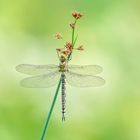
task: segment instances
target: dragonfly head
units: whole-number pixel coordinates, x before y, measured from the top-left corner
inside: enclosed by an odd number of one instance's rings
[[[64,63],[66,60],[67,59],[63,56],[61,56],[60,59],[61,63]]]

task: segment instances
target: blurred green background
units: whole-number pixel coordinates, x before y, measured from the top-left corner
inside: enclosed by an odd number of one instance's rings
[[[74,52],[71,64],[97,64],[103,67],[104,71],[101,75],[106,81],[105,85],[99,88],[88,88],[84,89],[72,87],[67,84],[67,109],[66,122],[61,123],[61,96],[59,95],[47,133],[46,140],[57,140],[55,139],[67,140],[140,140],[140,75],[139,77],[140,68],[140,1],[136,0],[62,0],[58,1],[50,0],[1,0],[0,3],[0,140],[39,140],[41,135],[44,124],[56,87],[45,89],[28,89],[24,88],[19,85],[20,80],[26,76],[15,71],[15,66],[22,63],[37,64],[58,64],[58,60],[55,49],[59,47],[63,47],[64,42],[55,40],[52,35],[57,32],[61,32],[66,40],[71,40],[71,31],[69,24],[73,19],[71,15],[72,11],[77,10],[83,12],[85,16],[77,23],[76,34],[78,33],[78,44],[83,44],[85,48],[85,52]]]

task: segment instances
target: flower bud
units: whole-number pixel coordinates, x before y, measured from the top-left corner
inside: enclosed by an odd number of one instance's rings
[[[83,51],[84,49],[82,45],[78,47],[77,50]]]
[[[65,46],[68,51],[72,51],[72,44],[70,42],[66,42],[66,45]]]
[[[53,36],[57,39],[62,39],[63,38],[61,34],[59,33],[57,33]]]
[[[75,28],[75,24],[76,23],[72,22],[70,23],[70,27],[74,29]]]
[[[59,52],[61,52],[61,49],[55,49]]]

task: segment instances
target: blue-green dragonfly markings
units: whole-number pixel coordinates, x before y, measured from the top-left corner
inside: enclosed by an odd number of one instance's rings
[[[58,82],[61,77],[61,83],[62,109],[62,120],[65,120],[66,106],[66,83],[67,83],[72,86],[81,87],[96,87],[104,85],[105,81],[102,77],[98,76],[97,75],[102,72],[102,67],[98,65],[69,65],[67,60],[64,56],[60,56],[60,64],[58,65],[51,64],[47,65],[39,65],[25,64],[21,64],[16,67],[16,70],[19,72],[29,75],[32,75],[29,77],[24,79],[20,82],[21,86],[28,88],[46,88],[54,86],[58,83]]]

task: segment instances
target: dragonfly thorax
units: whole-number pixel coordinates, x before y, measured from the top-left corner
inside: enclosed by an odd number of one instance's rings
[[[61,64],[59,66],[59,71],[62,72],[66,72],[67,70],[65,63]]]
[[[59,71],[62,72],[66,72],[67,70],[67,66],[66,68],[67,63],[67,59],[63,56],[61,56],[60,59]]]

